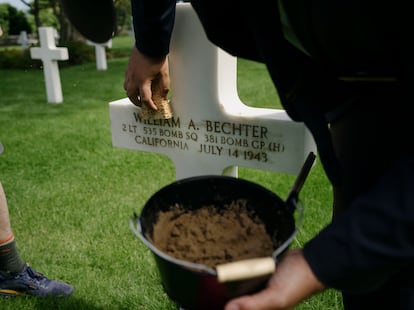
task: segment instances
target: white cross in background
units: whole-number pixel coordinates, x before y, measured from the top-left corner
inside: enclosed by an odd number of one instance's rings
[[[237,166],[295,174],[299,172],[309,152],[316,152],[315,144],[309,132],[302,123],[293,122],[287,115],[285,111],[280,109],[253,108],[242,103],[238,97],[236,75],[238,60],[209,42],[195,12],[188,3],[179,3],[177,7],[176,18],[171,45],[170,63],[173,118],[168,120],[142,120],[139,116],[139,108],[135,106],[126,98],[109,103],[113,146],[127,149],[164,154],[171,158],[176,166],[176,179],[207,174],[237,176]]]
[[[42,59],[44,75],[46,86],[47,98],[49,103],[61,103],[63,100],[60,77],[57,60],[69,60],[67,48],[58,48],[55,44],[55,35],[53,27],[39,27],[40,47],[36,47],[30,48],[31,58],[34,59]]]
[[[29,42],[28,38],[27,33],[26,31],[21,31],[18,39],[17,42],[18,43],[24,48],[27,48],[29,46]]]
[[[95,51],[96,65],[98,70],[107,70],[107,65],[106,52],[105,47],[109,47],[109,49],[112,45],[112,40],[109,40],[108,42],[100,44],[101,43],[96,43],[88,40],[87,43],[88,45],[93,46],[95,47]]]

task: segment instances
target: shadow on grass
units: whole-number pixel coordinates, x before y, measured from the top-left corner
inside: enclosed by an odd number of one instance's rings
[[[98,310],[107,309],[107,307],[101,306],[97,306],[90,302],[75,297],[59,298],[48,298],[26,297],[6,297],[0,301],[0,305],[1,309],[32,309],[53,310],[57,309],[62,310],[72,310],[76,309],[83,310]]]
[[[108,307],[100,307],[95,305],[89,301],[81,300],[83,299],[74,298],[56,299],[49,298],[45,299],[35,299],[35,307],[42,310],[49,309],[69,310],[80,309],[85,310],[104,309]]]

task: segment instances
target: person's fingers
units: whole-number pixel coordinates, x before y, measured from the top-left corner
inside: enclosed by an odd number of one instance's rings
[[[169,91],[170,83],[170,81],[169,76],[165,76],[167,77],[164,77],[159,80],[159,84],[160,94],[162,98],[167,99]]]
[[[244,296],[233,300],[226,304],[224,310],[268,310],[285,309],[283,310],[294,309],[291,307],[287,307],[282,299],[280,294],[271,287],[269,287],[256,294],[252,295]]]
[[[167,99],[170,88],[170,82],[169,69],[169,65],[168,61],[164,61],[166,62],[163,64],[161,71],[160,69],[160,74],[158,78],[157,79],[158,84],[158,88],[160,92],[160,96],[165,99]]]
[[[148,81],[148,82],[142,84],[140,91],[140,94],[141,104],[147,104],[151,109],[156,110],[157,110],[157,107],[154,102],[152,98],[152,94],[151,85],[152,81]]]
[[[131,102],[135,105],[140,107],[141,105],[141,99],[139,95],[139,91],[132,83],[131,85],[131,80],[128,76],[128,72],[126,72],[126,76],[124,82],[123,87],[125,91],[127,96]]]
[[[124,87],[127,96],[133,104],[139,106],[146,105],[149,109],[157,110],[157,106],[154,101],[154,95],[157,98],[161,97],[166,99],[169,91],[169,81],[168,62],[166,57],[156,58],[147,57],[139,52],[137,48],[133,48],[125,75],[124,83]],[[162,81],[162,84],[160,81],[160,76]]]

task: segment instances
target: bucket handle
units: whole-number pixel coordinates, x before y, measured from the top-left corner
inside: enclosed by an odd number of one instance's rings
[[[313,165],[316,158],[316,155],[312,152],[310,152],[307,157],[289,193],[287,197],[286,202],[288,206],[291,206],[291,204],[298,201],[298,199],[299,193],[302,188],[305,181]],[[292,208],[291,212],[293,212],[295,208]]]
[[[276,261],[278,256],[287,248],[296,236],[302,224],[303,217],[304,211],[304,206],[301,200],[298,198],[300,190],[301,190],[306,179],[314,163],[316,156],[313,152],[310,152],[307,157],[288,195],[286,200],[286,204],[289,210],[292,214],[296,211],[300,212],[299,213],[295,227],[295,229],[289,238],[282,243],[282,245],[277,248],[272,255],[273,259]]]
[[[289,237],[289,238],[284,241],[273,253],[272,256],[275,261],[277,261],[277,257],[285,250],[287,249],[293,240],[296,236],[302,224],[304,212],[304,206],[302,201],[300,200],[295,200],[291,202],[295,206],[295,210],[299,211],[298,212],[298,216],[294,231],[292,233]]]

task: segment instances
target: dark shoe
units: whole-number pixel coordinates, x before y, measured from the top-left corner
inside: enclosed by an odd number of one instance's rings
[[[34,270],[26,263],[23,270],[19,273],[11,277],[5,277],[0,274],[0,295],[7,296],[18,296],[57,297],[70,296],[73,291],[73,287],[68,284],[46,278],[43,274]]]

